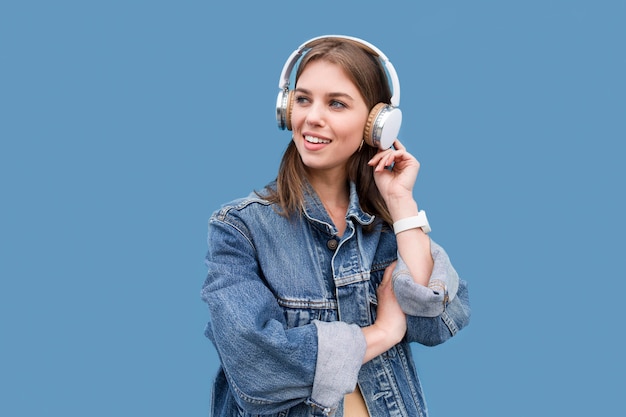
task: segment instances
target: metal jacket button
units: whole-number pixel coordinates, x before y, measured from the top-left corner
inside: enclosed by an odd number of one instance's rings
[[[335,251],[337,249],[338,245],[338,241],[335,239],[331,239],[327,241],[327,246],[331,251]]]

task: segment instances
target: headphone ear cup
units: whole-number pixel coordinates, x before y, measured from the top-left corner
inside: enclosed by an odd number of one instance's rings
[[[293,105],[294,95],[294,91],[281,90],[278,94],[276,108],[276,113],[277,121],[279,129],[284,130],[286,129],[291,130],[291,114]]]
[[[286,118],[286,111],[288,95],[288,90],[282,90],[277,94],[276,109],[276,116],[278,127],[279,129],[283,130],[287,127]]]
[[[288,96],[287,100],[286,119],[286,128],[290,131],[292,130],[292,126],[291,121],[293,107],[294,97],[295,95],[293,90],[290,90]]]
[[[402,118],[402,114],[400,109],[385,103],[378,103],[373,107],[368,116],[364,130],[363,139],[368,145],[385,150],[391,147],[397,138],[400,129]]]

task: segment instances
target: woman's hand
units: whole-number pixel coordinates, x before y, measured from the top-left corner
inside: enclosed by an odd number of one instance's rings
[[[407,330],[406,319],[406,315],[402,310],[397,300],[393,290],[392,279],[393,272],[398,262],[394,262],[385,269],[383,279],[377,290],[377,297],[378,301],[377,312],[377,317],[374,325],[379,327],[387,332],[389,340],[397,343],[402,340]]]
[[[401,199],[412,198],[412,191],[416,180],[420,165],[416,158],[408,152],[399,140],[394,141],[394,147],[386,150],[381,150],[367,163],[374,168],[374,176],[375,182],[382,196],[388,204],[394,201]]]
[[[366,339],[367,345],[366,353],[363,361],[364,363],[385,352],[401,341],[407,331],[406,317],[397,300],[392,285],[392,275],[396,265],[395,261],[385,269],[382,281],[378,288],[377,293],[378,304],[377,309],[377,317],[374,324],[362,329]]]

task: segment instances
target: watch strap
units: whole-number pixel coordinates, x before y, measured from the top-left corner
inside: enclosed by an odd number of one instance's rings
[[[425,233],[429,233],[431,230],[425,211],[420,210],[417,216],[408,217],[397,221],[393,223],[393,228],[396,235],[404,231],[411,229],[417,228],[421,228]]]

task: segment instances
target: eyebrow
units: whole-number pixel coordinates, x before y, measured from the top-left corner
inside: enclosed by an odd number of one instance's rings
[[[339,98],[348,99],[354,102],[354,98],[350,95],[346,93],[337,92],[333,92],[326,95],[330,98]],[[297,92],[309,95],[311,94],[311,91],[307,89],[301,88],[295,88],[294,91]]]

